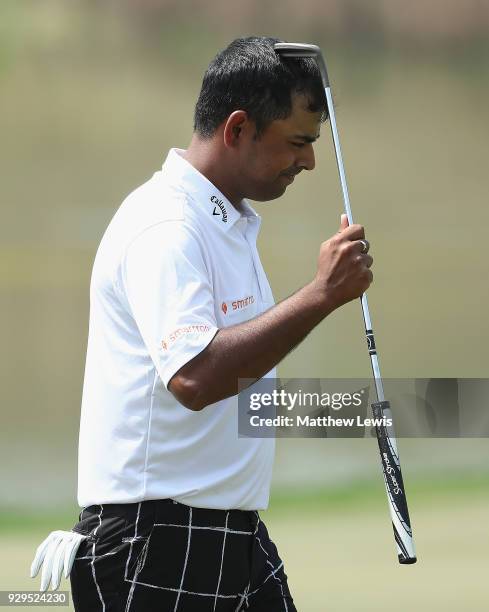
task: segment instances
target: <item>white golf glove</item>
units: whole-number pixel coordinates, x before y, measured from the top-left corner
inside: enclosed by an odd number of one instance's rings
[[[32,579],[37,575],[41,566],[44,561],[44,566],[42,571],[40,591],[46,591],[51,581],[53,590],[55,590],[59,587],[62,569],[64,566],[64,576],[67,578],[71,570],[76,553],[81,542],[89,537],[72,531],[64,531],[58,530],[50,533],[48,537],[43,541],[37,549],[34,559],[31,566],[30,575]]]

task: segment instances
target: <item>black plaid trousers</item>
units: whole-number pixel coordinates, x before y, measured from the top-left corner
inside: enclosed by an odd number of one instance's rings
[[[76,612],[209,612],[248,611],[257,612],[297,612],[289,591],[283,564],[263,522],[256,511],[214,510],[190,507],[171,500],[152,500],[130,504],[109,504],[89,506],[82,511],[73,531],[90,536],[80,544],[70,576],[73,600]]]

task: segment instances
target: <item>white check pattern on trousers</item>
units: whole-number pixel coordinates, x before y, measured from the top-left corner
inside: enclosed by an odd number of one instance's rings
[[[269,554],[263,546],[257,534],[260,523],[260,519],[257,512],[257,524],[254,532],[241,531],[228,528],[229,511],[226,515],[226,523],[224,527],[206,526],[196,526],[192,524],[192,508],[189,506],[188,525],[183,525],[168,523],[155,523],[154,527],[166,527],[187,529],[188,533],[186,553],[179,588],[169,587],[143,582],[137,579],[143,569],[146,562],[151,534],[147,537],[138,536],[138,526],[141,506],[139,502],[135,526],[134,536],[125,540],[130,543],[125,569],[124,580],[131,583],[131,586],[125,608],[125,612],[130,612],[136,586],[158,589],[177,593],[174,612],[183,610],[180,604],[182,594],[198,596],[215,599],[213,610],[216,610],[218,599],[233,599],[241,597],[235,612],[248,608],[250,597],[259,591],[268,580],[273,579],[278,582],[283,598],[284,612],[289,612],[281,580],[276,574],[283,566],[282,562],[275,568],[269,558]],[[232,534],[248,536],[254,536],[267,558],[267,562],[270,567],[270,572],[259,587],[251,591],[249,582],[243,593],[228,595],[219,593],[223,566],[224,556],[228,534]],[[224,533],[217,587],[215,593],[189,591],[182,588],[191,546],[192,534],[194,530],[203,530],[216,531]],[[105,604],[101,588],[97,581],[95,564],[96,560],[111,553],[96,556],[96,542],[93,543],[91,557],[77,557],[83,559],[92,558],[92,575],[100,599],[102,612],[105,612]],[[134,573],[132,578],[128,576],[128,569],[132,560],[133,548],[133,543],[139,540],[146,540],[142,551],[139,556]],[[102,504],[99,515],[99,527],[102,522],[103,508]]]

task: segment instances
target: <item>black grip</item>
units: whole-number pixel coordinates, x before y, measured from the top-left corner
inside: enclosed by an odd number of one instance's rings
[[[412,536],[411,526],[403,480],[400,465],[399,458],[394,447],[390,441],[390,436],[386,426],[376,424],[376,431],[382,466],[387,492],[394,510],[400,522],[407,533]],[[385,421],[386,419],[385,411],[390,409],[390,403],[386,400],[377,402],[371,404],[373,414],[375,419]],[[394,535],[401,551],[399,558],[400,563],[407,564],[416,562],[416,558],[410,557],[402,542],[401,538],[394,527]]]

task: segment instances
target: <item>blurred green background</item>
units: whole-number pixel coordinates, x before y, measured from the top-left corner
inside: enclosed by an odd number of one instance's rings
[[[375,259],[375,280],[368,297],[385,377],[488,377],[488,281],[489,3],[483,0],[315,0],[241,3],[156,0],[44,2],[3,0],[0,6],[0,203],[0,286],[2,310],[0,473],[0,589],[37,589],[39,581],[26,577],[37,544],[53,529],[71,528],[76,520],[76,459],[79,411],[88,325],[88,289],[92,262],[102,233],[124,196],[160,167],[170,146],[186,147],[191,137],[193,109],[205,68],[215,53],[237,36],[266,35],[321,44],[328,63],[355,220],[365,225]],[[271,506],[264,516],[283,557],[298,609],[305,612],[373,610],[480,611],[488,609],[487,562],[489,490],[488,440],[399,440],[399,446],[420,562],[414,566],[397,565],[375,440],[279,440]],[[337,230],[342,204],[328,124],[316,146],[317,170],[299,178],[279,201],[256,205],[264,220],[260,241],[262,259],[278,301],[312,279],[319,244]],[[282,377],[359,377],[371,375],[359,305],[353,302],[334,314],[279,366]]]

